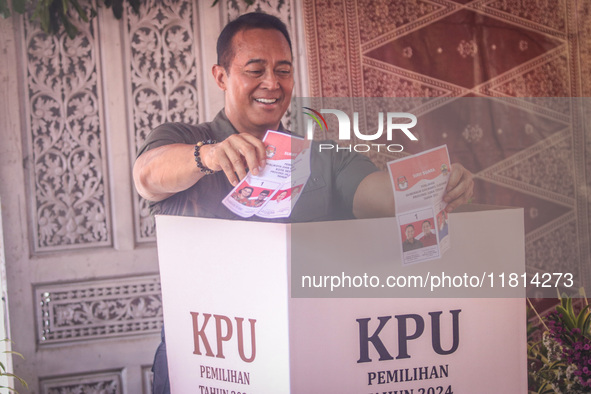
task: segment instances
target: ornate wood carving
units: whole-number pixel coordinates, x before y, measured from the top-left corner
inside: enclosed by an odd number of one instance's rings
[[[162,313],[160,284],[158,275],[140,277],[36,286],[35,291],[37,323],[37,340],[40,346],[57,343],[131,335],[160,332],[162,325]]]
[[[105,138],[101,109],[101,92],[94,25],[79,25],[80,32],[75,39],[69,39],[63,31],[56,36],[48,36],[37,27],[26,21],[24,31],[26,71],[26,108],[28,143],[27,147],[30,163],[31,192],[34,250],[38,252],[83,247],[110,245],[112,240],[107,187],[105,182],[106,166],[104,155]]]

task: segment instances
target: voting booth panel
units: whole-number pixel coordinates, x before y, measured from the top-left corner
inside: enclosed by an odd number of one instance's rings
[[[512,317],[521,323],[525,321],[524,303],[517,300],[503,299],[324,299],[319,303],[311,299],[293,299],[292,307],[293,328],[291,334],[292,393],[320,393],[324,392],[363,393],[442,393],[527,393],[525,333],[516,324],[503,322]],[[369,338],[379,329],[379,323],[386,321],[378,336],[384,347],[380,353]],[[359,319],[369,319],[369,336],[360,336]],[[421,335],[414,339],[417,321],[424,325]],[[298,323],[297,317],[314,316],[303,325]],[[433,330],[433,322],[439,316],[440,330]]]
[[[352,393],[521,393],[527,391],[525,302],[518,292],[508,293],[512,298],[503,298],[503,293],[484,292],[488,298],[476,298],[475,293],[452,292],[425,287],[411,293],[410,299],[385,284],[386,276],[418,275],[420,270],[441,275],[443,271],[456,274],[469,267],[472,274],[495,268],[494,273],[524,270],[523,226],[522,211],[517,209],[450,214],[452,249],[441,259],[403,268],[400,259],[400,239],[394,239],[395,218],[294,224],[266,223],[163,216],[157,216],[158,242],[170,380],[173,393],[312,393],[329,392]],[[301,277],[327,271],[311,269],[319,265],[332,267],[334,276],[374,276],[382,281],[378,287],[306,288]],[[484,227],[474,232],[473,223],[503,225],[510,229],[492,237]],[[482,253],[477,261],[460,261],[463,252],[471,259],[475,250],[491,250],[491,243],[495,253]],[[368,242],[371,247],[359,253]],[[354,236],[356,241],[342,242]]]
[[[211,392],[211,388],[227,389],[239,393],[284,393],[289,392],[290,372],[289,363],[287,231],[286,225],[158,216],[157,220],[158,244],[166,337],[170,384],[173,393],[199,393],[201,385]],[[242,337],[238,337],[238,329],[242,329]],[[242,346],[243,359],[238,346]],[[255,347],[250,339],[255,338]],[[260,248],[253,246],[262,244]]]

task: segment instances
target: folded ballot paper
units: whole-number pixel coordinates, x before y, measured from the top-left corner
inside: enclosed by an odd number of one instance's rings
[[[443,200],[448,181],[451,168],[447,146],[444,145],[421,153],[393,161],[387,164],[393,186],[395,201],[395,208],[402,249],[402,263],[405,265],[440,258],[450,245],[450,239],[448,227],[448,218],[445,208],[447,204]]]
[[[266,167],[256,176],[249,171],[247,175],[222,201],[225,206],[233,212],[242,217],[250,217],[254,215],[265,218],[281,218],[290,216],[293,207],[297,201],[305,184],[310,176],[310,141],[284,133],[268,130],[264,137],[263,141],[266,151]]]

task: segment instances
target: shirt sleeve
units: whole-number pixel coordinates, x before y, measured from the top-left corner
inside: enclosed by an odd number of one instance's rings
[[[355,152],[341,151],[333,153],[333,167],[335,171],[334,185],[337,197],[340,200],[339,205],[343,213],[352,218],[353,204],[354,197],[358,187],[362,180],[370,174],[379,171],[379,170],[368,157]]]
[[[349,152],[345,150],[319,150],[319,143],[330,142],[333,146],[337,144],[332,141],[313,141],[312,145],[310,166],[311,173],[300,197],[294,207],[290,218],[291,222],[304,222],[330,220],[353,219],[353,200],[358,187],[362,180],[371,173],[378,171],[377,167],[373,164],[369,158],[355,152]]]
[[[165,123],[165,124],[158,126],[149,133],[139,150],[137,156],[138,157],[143,153],[147,151],[158,147],[177,143],[190,144],[195,144],[201,139],[208,139],[206,131],[198,127],[180,123]]]

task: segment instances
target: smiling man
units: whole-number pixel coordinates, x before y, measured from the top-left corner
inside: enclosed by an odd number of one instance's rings
[[[219,60],[221,64],[213,66],[213,75],[219,87],[225,91],[226,115],[236,129],[241,133],[247,133],[261,140],[268,129],[277,129],[280,121],[289,106],[294,83],[291,48],[284,35],[278,30],[256,28],[248,30],[239,31],[232,39],[232,51],[233,57],[226,56]],[[212,167],[217,163],[213,162]]]
[[[237,219],[237,217],[219,203],[246,174],[249,168],[255,176],[266,163],[265,147],[261,140],[267,130],[282,130],[281,120],[290,103],[294,83],[291,41],[285,25],[277,18],[261,13],[249,13],[229,23],[219,36],[217,46],[218,62],[211,70],[217,84],[225,93],[225,106],[212,122],[194,125],[176,123],[163,125],[157,128],[147,137],[134,166],[133,174],[136,187],[140,195],[150,201],[153,213]],[[321,153],[316,150],[312,156],[312,174],[289,221],[329,220],[350,218],[394,216],[394,200],[387,172],[380,171],[364,156],[349,152]],[[472,175],[459,164],[453,164],[446,196],[449,211],[468,200],[472,193]]]
[[[403,243],[403,252],[406,252],[421,248],[424,246],[421,241],[418,240],[414,238],[415,234],[415,230],[413,225],[412,224],[406,226],[405,231],[406,239]]]
[[[212,122],[195,125],[176,123],[162,125],[152,131],[141,148],[133,169],[134,181],[140,195],[150,201],[153,213],[232,219],[242,219],[227,209],[221,202],[237,183],[246,176],[249,168],[255,176],[265,165],[267,151],[261,140],[267,130],[283,130],[281,120],[290,103],[294,83],[291,41],[285,25],[275,17],[260,13],[249,13],[241,16],[227,25],[219,36],[217,46],[218,62],[211,70],[218,87],[225,92],[225,106]],[[367,157],[346,151],[320,153],[317,148],[311,150],[311,174],[289,218],[269,220],[297,222],[384,216],[394,216],[394,200],[388,174],[377,169]],[[472,175],[460,165],[453,165],[446,197],[449,210],[468,200],[472,193]],[[154,393],[169,392],[164,340],[156,354],[154,365]],[[265,220],[253,216],[250,220]],[[292,200],[297,192],[293,189]]]

